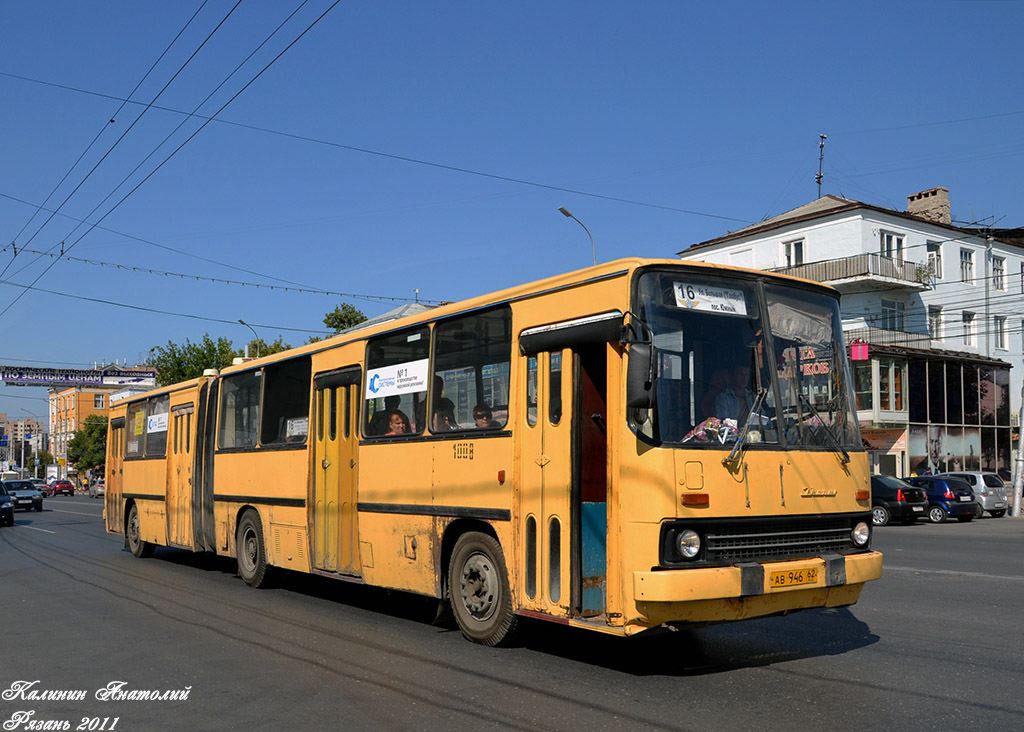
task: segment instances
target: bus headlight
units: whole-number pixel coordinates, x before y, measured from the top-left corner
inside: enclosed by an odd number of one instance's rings
[[[859,522],[853,529],[851,533],[851,537],[854,545],[858,547],[863,547],[868,543],[870,536],[870,530],[868,524],[865,522]]]
[[[676,538],[677,549],[680,555],[687,559],[693,559],[699,554],[701,546],[701,542],[699,534],[695,531],[691,529],[687,529],[680,532]]]

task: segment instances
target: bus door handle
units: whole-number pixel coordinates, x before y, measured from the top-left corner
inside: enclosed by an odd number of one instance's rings
[[[330,461],[326,458],[324,458],[321,463],[322,467],[322,468],[326,470],[330,465]]]

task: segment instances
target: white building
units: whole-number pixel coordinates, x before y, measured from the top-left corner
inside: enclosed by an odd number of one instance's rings
[[[878,470],[897,475],[945,466],[1010,470],[1010,425],[1017,422],[1024,369],[1018,368],[1024,348],[1024,235],[1021,230],[988,230],[955,226],[951,220],[948,188],[938,188],[908,196],[908,211],[902,212],[830,195],[760,223],[693,246],[679,253],[685,259],[780,271],[830,284],[842,293],[841,310],[848,344],[858,339],[869,344],[870,361],[854,362],[859,418]]]

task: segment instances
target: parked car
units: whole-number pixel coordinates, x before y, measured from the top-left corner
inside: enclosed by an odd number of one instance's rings
[[[1006,486],[1003,479],[997,473],[985,472],[957,472],[944,474],[965,479],[971,487],[978,505],[975,516],[980,519],[987,510],[993,517],[1001,517],[1006,514],[1008,505]]]
[[[950,476],[931,475],[908,478],[907,482],[914,486],[924,488],[927,494],[929,504],[927,515],[932,523],[941,523],[951,516],[962,522],[970,522],[975,516],[978,504],[968,483],[962,479]]]
[[[927,494],[923,488],[912,486],[904,481],[891,476],[873,475],[871,479],[872,521],[875,526],[883,526],[894,520],[906,525],[914,524],[918,517],[925,517],[928,507]]]
[[[50,485],[48,493],[51,496],[62,494],[71,496],[74,495],[74,485],[69,480],[63,479],[59,479]]]
[[[14,524],[13,498],[7,492],[2,483],[0,483],[0,524],[5,524],[12,527]]]
[[[100,479],[93,483],[89,488],[88,493],[91,498],[101,497],[105,495],[105,479]]]
[[[27,480],[10,480],[2,482],[7,492],[12,498],[14,510],[34,510],[41,512],[43,509],[43,495]]]

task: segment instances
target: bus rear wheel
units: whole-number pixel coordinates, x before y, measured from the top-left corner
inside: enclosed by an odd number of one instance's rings
[[[261,523],[257,514],[250,510],[245,513],[239,522],[236,535],[236,552],[239,576],[248,584],[256,589],[266,584],[268,571],[267,559],[263,540]]]
[[[129,548],[134,556],[138,558],[146,558],[153,555],[155,547],[153,543],[145,541],[141,539],[139,518],[137,506],[132,504],[126,524],[126,536]]]
[[[449,567],[449,594],[452,611],[463,634],[467,639],[488,646],[494,646],[508,642],[512,635],[518,619],[513,610],[507,570],[500,545],[492,536],[477,532],[469,532],[459,538],[453,551]]]

